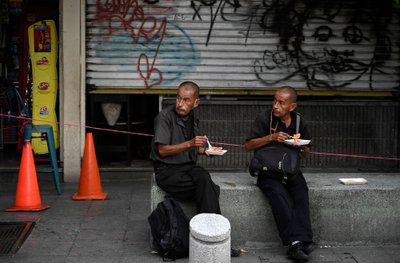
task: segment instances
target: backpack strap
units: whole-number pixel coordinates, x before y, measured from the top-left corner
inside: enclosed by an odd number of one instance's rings
[[[296,119],[296,134],[299,133],[300,127],[300,113],[296,112],[295,111]]]
[[[173,239],[177,234],[178,224],[176,216],[174,212],[176,206],[175,202],[172,198],[168,198],[162,202],[162,204],[167,212],[168,218],[169,220],[171,233],[169,238],[170,238],[168,242],[173,250],[174,249],[176,245]],[[162,255],[163,259],[163,261],[173,261],[176,259],[172,258],[168,257],[169,250]]]
[[[171,226],[172,227],[170,227],[173,232],[175,232],[177,227],[177,221],[174,215],[174,213],[173,200],[169,198],[162,202],[162,206],[163,205],[166,212],[169,222]],[[171,243],[173,235],[174,236],[175,233],[172,233],[170,237],[169,243]]]

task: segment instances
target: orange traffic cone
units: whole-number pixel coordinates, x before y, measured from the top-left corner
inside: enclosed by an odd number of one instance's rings
[[[26,140],[23,146],[22,155],[17,186],[15,206],[5,209],[5,211],[41,211],[49,208],[50,206],[41,204],[41,200],[34,161],[31,142]]]
[[[72,198],[74,200],[103,200],[107,198],[107,193],[103,193],[101,184],[98,166],[93,139],[92,133],[87,133],[83,158],[78,191]]]

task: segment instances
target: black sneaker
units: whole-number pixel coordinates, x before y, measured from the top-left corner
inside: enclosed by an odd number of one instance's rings
[[[302,242],[302,250],[306,255],[310,255],[312,253],[316,246],[314,242]]]
[[[288,252],[288,257],[296,262],[307,262],[309,259],[308,255],[304,253],[302,249],[303,245],[301,242],[298,242],[298,243],[291,245],[289,245]]]
[[[241,250],[239,249],[235,249],[231,248],[231,257],[239,257],[241,254]]]

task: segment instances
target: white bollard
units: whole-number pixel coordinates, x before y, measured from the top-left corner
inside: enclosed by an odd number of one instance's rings
[[[230,235],[231,229],[230,222],[224,217],[218,214],[202,213],[195,216],[190,220],[189,258],[189,263],[198,263],[202,262],[213,263],[227,263],[231,262],[231,239]]]

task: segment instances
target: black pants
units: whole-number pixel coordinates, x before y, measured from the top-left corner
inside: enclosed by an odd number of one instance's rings
[[[294,241],[312,242],[313,236],[311,226],[309,208],[308,186],[301,172],[295,179],[284,184],[282,181],[264,176],[259,176],[257,182],[258,187],[259,187],[269,200],[272,210],[283,245],[288,245]]]
[[[194,164],[186,164],[182,165],[155,165],[155,176],[158,186],[173,197],[185,201],[196,201],[197,213],[214,213],[221,214],[219,202],[220,187],[213,182],[208,171],[201,167]]]

